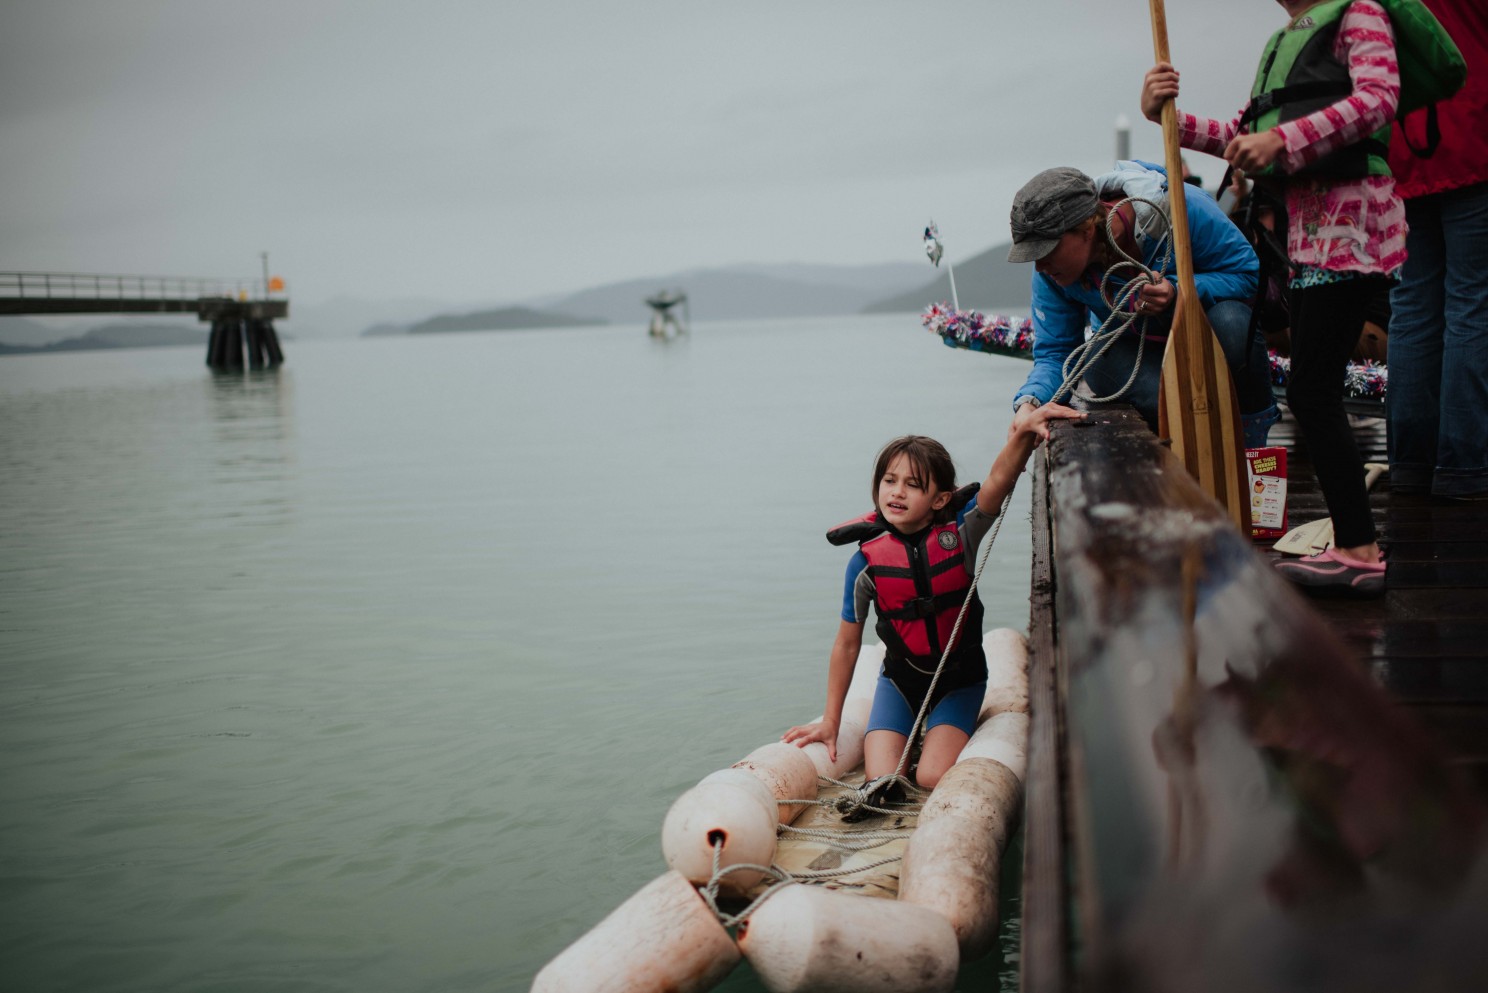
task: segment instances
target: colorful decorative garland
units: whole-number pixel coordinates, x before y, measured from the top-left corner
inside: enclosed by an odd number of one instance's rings
[[[922,324],[928,330],[940,336],[948,346],[1031,358],[1033,332],[1031,319],[998,315],[988,317],[976,311],[956,311],[945,303],[930,304],[922,316]]]
[[[999,315],[988,316],[974,310],[958,311],[943,302],[928,306],[922,316],[922,324],[930,332],[940,337],[946,346],[1032,359],[1033,328],[1030,318]],[[1345,381],[1345,399],[1383,404],[1387,392],[1388,372],[1386,365],[1367,360],[1349,363]],[[1284,389],[1290,371],[1290,358],[1269,351],[1272,386]]]

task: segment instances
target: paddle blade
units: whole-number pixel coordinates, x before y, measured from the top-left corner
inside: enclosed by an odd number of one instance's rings
[[[1180,292],[1161,372],[1159,394],[1159,432],[1171,441],[1173,452],[1205,492],[1221,504],[1234,524],[1248,534],[1250,521],[1238,403],[1230,371],[1196,294]]]

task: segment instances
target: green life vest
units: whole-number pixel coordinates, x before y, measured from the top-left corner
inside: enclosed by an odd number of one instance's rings
[[[1255,134],[1331,105],[1353,92],[1348,67],[1332,55],[1339,25],[1352,0],[1329,0],[1305,11],[1272,37],[1264,51],[1252,90],[1252,99],[1240,122]],[[1419,154],[1430,155],[1440,137],[1436,129],[1434,103],[1455,93],[1466,79],[1466,66],[1459,50],[1431,12],[1418,0],[1377,0],[1391,18],[1401,85],[1396,118],[1422,107],[1432,106],[1428,127],[1428,148]],[[1337,150],[1307,166],[1297,174],[1345,178],[1390,173],[1385,159],[1390,133],[1388,125],[1357,143]]]

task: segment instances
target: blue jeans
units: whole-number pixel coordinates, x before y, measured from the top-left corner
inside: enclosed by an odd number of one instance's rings
[[[1387,405],[1388,445],[1392,490],[1407,492],[1429,492],[1446,497],[1488,493],[1488,302],[1488,182],[1473,186],[1405,201],[1409,229],[1403,279],[1392,293],[1388,349],[1389,386]]]
[[[1243,415],[1265,411],[1273,405],[1267,348],[1258,329],[1252,337],[1250,351],[1247,357],[1246,340],[1252,311],[1246,302],[1222,299],[1207,309],[1206,315],[1220,345],[1235,381],[1238,404]],[[1131,387],[1120,399],[1131,404],[1155,432],[1158,424],[1158,391],[1166,342],[1148,340],[1142,353],[1141,366]],[[1131,374],[1139,343],[1135,335],[1126,333],[1085,374],[1085,383],[1099,396],[1107,396],[1121,388]]]

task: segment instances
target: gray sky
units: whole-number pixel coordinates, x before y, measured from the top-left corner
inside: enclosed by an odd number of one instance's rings
[[[691,268],[750,262],[867,263],[922,259],[918,232],[934,216],[954,261],[1006,239],[1008,204],[1020,183],[1045,166],[1109,167],[1116,116],[1131,118],[1133,153],[1160,161],[1161,134],[1136,109],[1141,76],[1153,59],[1147,5],[1137,0],[823,2],[614,0],[227,3],[214,0],[2,0],[0,21],[0,269],[223,276],[256,275],[262,249],[297,299],[430,297],[450,301],[503,301]],[[1184,107],[1229,116],[1242,104],[1262,43],[1285,17],[1271,0],[1170,0],[1167,13],[1173,59],[1185,73]],[[1223,171],[1217,160],[1189,156],[1212,189]]]

